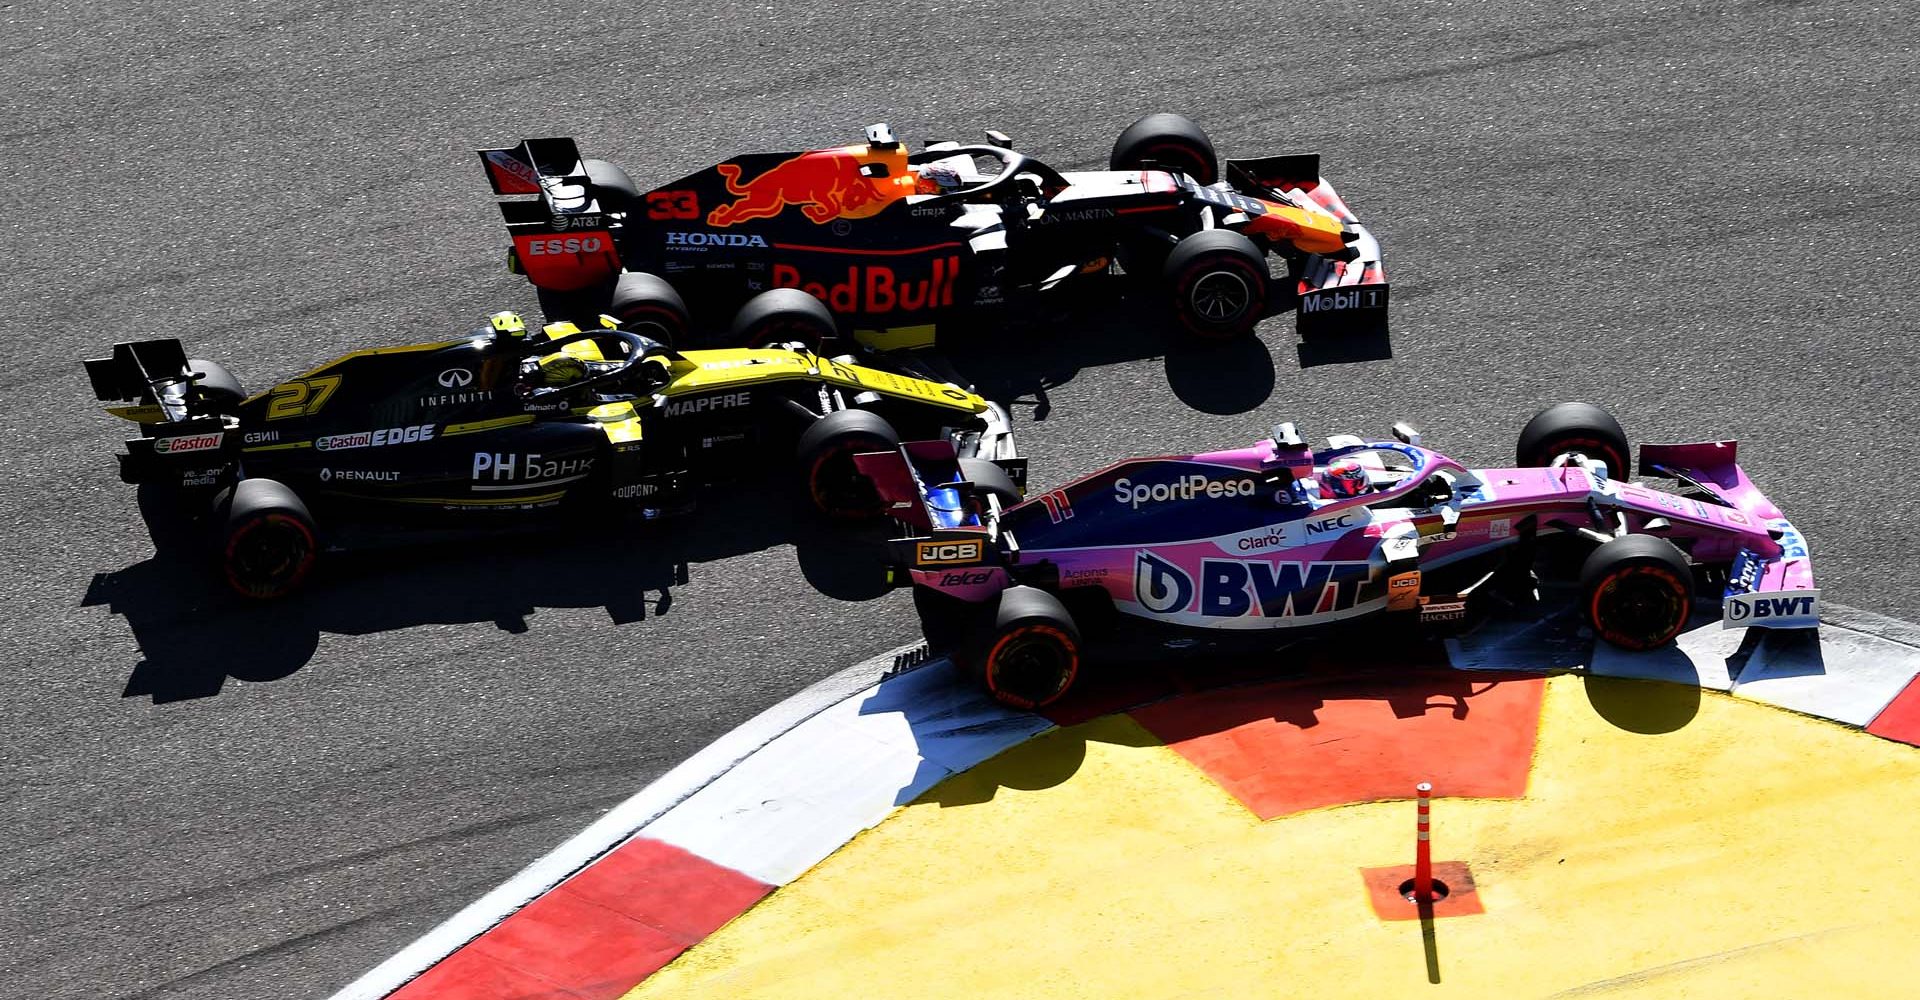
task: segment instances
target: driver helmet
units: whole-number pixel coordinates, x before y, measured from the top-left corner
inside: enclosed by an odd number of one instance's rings
[[[928,164],[918,168],[916,183],[916,193],[929,195],[945,193],[957,190],[962,186],[962,180],[958,172],[954,168],[937,164]]]
[[[1370,487],[1367,470],[1359,460],[1351,457],[1343,457],[1330,462],[1325,468],[1320,477],[1322,493],[1335,498],[1349,498],[1364,494]]]
[[[570,385],[585,380],[588,376],[588,371],[584,362],[569,354],[562,352],[542,357],[538,364],[538,381],[543,385],[549,387],[558,387]]]

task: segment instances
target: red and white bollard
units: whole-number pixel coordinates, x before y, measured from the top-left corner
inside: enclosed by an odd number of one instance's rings
[[[1424,904],[1433,902],[1433,887],[1430,842],[1430,802],[1432,787],[1429,782],[1422,782],[1417,787],[1417,836],[1414,884],[1414,902]]]

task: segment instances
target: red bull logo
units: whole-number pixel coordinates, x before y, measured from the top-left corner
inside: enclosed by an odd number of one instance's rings
[[[847,150],[820,150],[802,154],[781,163],[742,183],[740,166],[724,162],[716,167],[734,201],[711,210],[706,219],[710,226],[724,227],[751,220],[776,216],[790,206],[799,206],[807,218],[818,225],[842,218],[866,218],[882,210],[889,201],[869,179],[860,173],[861,160]]]
[[[773,268],[774,287],[799,288],[820,299],[836,312],[844,314],[874,314],[917,311],[952,306],[954,301],[954,287],[961,260],[956,254],[934,259],[930,275],[926,277],[903,279],[890,267],[882,265],[848,265],[842,282],[806,281],[795,266],[777,263]]]

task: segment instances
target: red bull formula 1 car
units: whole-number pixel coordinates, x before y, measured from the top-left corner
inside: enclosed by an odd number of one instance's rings
[[[551,318],[608,312],[659,340],[684,344],[690,330],[735,345],[825,337],[843,329],[872,349],[930,347],[942,321],[978,308],[1001,308],[1020,316],[1043,293],[1118,259],[1129,276],[1157,288],[1185,333],[1201,339],[1246,335],[1270,311],[1297,303],[1300,330],[1384,328],[1388,289],[1377,243],[1320,173],[1316,154],[1228,160],[1223,173],[1209,137],[1185,117],[1161,113],[1141,119],[1118,137],[1106,171],[1060,172],[1014,150],[1007,136],[989,131],[989,144],[940,142],[911,153],[884,124],[868,128],[865,143],[806,151],[743,155],[645,192],[611,162],[582,158],[571,138],[537,139],[479,152],[511,235],[510,267],[533,281]],[[1273,278],[1267,256],[1280,258],[1286,277]]]
[[[1732,441],[1641,447],[1640,471],[1678,485],[1672,492],[1628,482],[1630,446],[1616,421],[1597,407],[1572,402],[1543,410],[1521,431],[1515,468],[1472,469],[1420,445],[1418,433],[1397,425],[1393,441],[1334,436],[1319,450],[1306,445],[1288,423],[1252,447],[1206,454],[1127,460],[1022,502],[994,484],[975,482],[940,441],[855,457],[910,533],[894,543],[894,582],[913,586],[930,616],[958,622],[954,653],[1001,700],[1020,707],[1042,706],[1064,695],[1081,668],[1083,635],[1141,623],[1190,647],[1232,649],[1237,640],[1271,644],[1320,630],[1393,618],[1411,626],[1454,631],[1494,606],[1530,603],[1535,598],[1533,542],[1549,534],[1590,546],[1579,573],[1582,610],[1595,635],[1626,649],[1650,649],[1671,641],[1687,624],[1698,587],[1719,590],[1724,625],[1806,629],[1818,625],[1817,601],[1806,542],[1736,463]]]
[[[119,457],[121,478],[171,497],[182,514],[210,514],[225,577],[234,589],[250,597],[278,597],[298,588],[323,550],[632,515],[647,520],[687,511],[701,484],[796,464],[798,484],[816,509],[838,520],[880,516],[879,498],[853,465],[854,454],[933,434],[1014,484],[1025,475],[999,407],[957,386],[907,377],[784,346],[680,352],[607,321],[584,330],[565,321],[531,333],[513,313],[500,313],[487,328],[449,341],[355,351],[252,396],[217,362],[189,359],[177,339],[124,344],[86,366],[96,396],[141,430]]]

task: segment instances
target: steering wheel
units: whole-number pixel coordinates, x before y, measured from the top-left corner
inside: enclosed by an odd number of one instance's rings
[[[558,338],[528,345],[528,354],[551,354],[574,342],[607,338],[619,340],[627,346],[627,356],[616,366],[566,385],[537,387],[524,393],[523,398],[531,400],[544,399],[626,379],[651,357],[663,357],[674,361],[682,356],[661,342],[626,330],[601,328],[581,331]]]
[[[958,201],[995,200],[1009,189],[1017,191],[1017,178],[1023,174],[1032,174],[1040,179],[1043,192],[1055,192],[1068,186],[1064,177],[1043,163],[1006,148],[982,144],[976,144],[932,150],[924,150],[908,155],[908,165],[918,165],[956,156],[986,156],[1001,160],[1003,169],[990,180],[973,187],[932,196],[917,204],[934,205]]]

